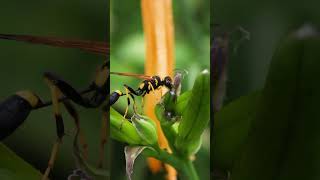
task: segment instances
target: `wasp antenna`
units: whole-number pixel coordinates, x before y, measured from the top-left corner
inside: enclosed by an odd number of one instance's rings
[[[104,42],[100,42],[83,40],[77,40],[67,39],[52,37],[37,36],[27,35],[7,34],[0,34],[0,39],[3,39],[12,40],[30,43],[35,44],[39,44],[51,46],[69,48],[73,48],[82,50],[93,53],[100,54],[108,56],[109,52],[109,46],[108,44]]]
[[[183,79],[186,75],[188,75],[189,72],[185,69],[181,69],[178,68],[174,69],[175,75],[175,76],[179,74],[182,76]]]
[[[152,76],[145,75],[141,74],[129,73],[113,72],[110,72],[110,74],[122,76],[126,76],[133,77],[141,79],[149,79],[147,80],[152,79]]]

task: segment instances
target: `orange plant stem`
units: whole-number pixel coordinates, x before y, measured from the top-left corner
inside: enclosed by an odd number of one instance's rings
[[[173,73],[174,62],[174,27],[173,23],[172,2],[171,0],[141,0],[143,24],[145,37],[146,47],[145,75],[158,75],[162,77],[169,75],[172,77]],[[147,96],[145,102],[145,111],[148,116],[155,120],[157,125],[158,131],[159,143],[160,147],[170,150],[168,143],[161,129],[161,126],[154,113],[154,108],[156,104],[161,98],[161,94],[166,93],[164,88],[160,90],[163,92],[157,91],[154,96],[152,95]],[[160,171],[161,167],[161,163],[157,160],[153,159],[149,159],[149,166],[152,172],[156,173]],[[165,165],[165,170],[166,168],[168,174],[167,177],[168,180],[176,180],[176,173],[175,169],[168,165]]]

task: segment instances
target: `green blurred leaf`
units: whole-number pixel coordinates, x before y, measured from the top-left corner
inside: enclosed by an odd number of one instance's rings
[[[212,152],[211,154],[214,168],[229,170],[232,168],[232,164],[235,158],[238,154],[248,134],[249,129],[252,117],[256,111],[256,106],[261,93],[262,92],[258,91],[242,97],[230,103],[223,107],[220,111],[215,114],[214,121],[215,119],[213,131],[214,133],[213,137]]]
[[[315,180],[320,178],[320,171],[318,171],[320,164],[320,135],[319,131],[320,125],[320,117],[318,105],[320,98],[320,87],[318,78],[320,77],[320,50],[320,39],[316,35],[305,37],[295,35],[288,38],[280,47],[273,57],[265,87],[262,93],[261,100],[257,108],[257,114],[253,119],[248,138],[241,154],[235,163],[231,177],[234,180],[300,180],[302,179]]]
[[[19,157],[4,145],[0,143],[0,179],[5,180],[11,180],[32,179],[40,179],[42,175],[41,174],[38,170],[34,169],[34,168]]]

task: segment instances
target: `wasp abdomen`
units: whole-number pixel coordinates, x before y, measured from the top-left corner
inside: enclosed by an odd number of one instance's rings
[[[4,139],[5,138],[15,131],[24,121],[28,116],[30,112],[32,109],[32,107],[28,101],[17,95],[12,95],[14,96],[11,96],[5,100],[0,104],[0,140]]]
[[[122,93],[119,91],[113,91],[115,92],[111,93],[109,102],[110,104],[110,106],[114,104],[119,98],[121,95],[122,97]]]

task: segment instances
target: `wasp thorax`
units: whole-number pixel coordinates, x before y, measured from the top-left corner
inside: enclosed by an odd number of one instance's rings
[[[157,84],[161,82],[161,78],[158,76],[153,76],[152,78]]]

